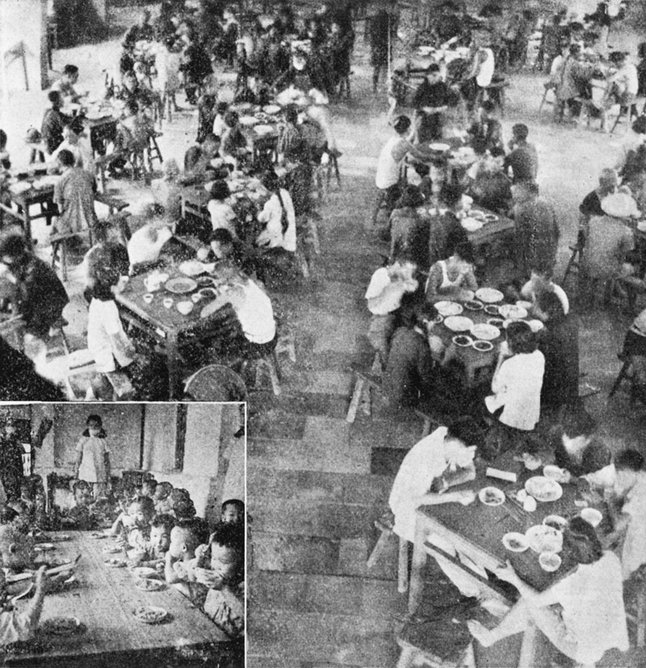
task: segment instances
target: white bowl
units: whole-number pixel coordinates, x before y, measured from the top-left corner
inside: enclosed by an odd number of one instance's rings
[[[542,569],[547,572],[553,572],[560,568],[562,561],[559,555],[553,552],[544,552],[539,555],[539,563]]]
[[[177,303],[177,309],[180,313],[184,315],[188,315],[194,308],[194,304],[190,301],[183,301]]]
[[[596,509],[592,508],[584,508],[580,513],[581,518],[588,522],[592,526],[596,528],[601,522],[603,518],[602,513]]]

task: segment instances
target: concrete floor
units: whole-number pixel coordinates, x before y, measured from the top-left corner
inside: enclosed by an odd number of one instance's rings
[[[370,276],[382,259],[369,221],[376,155],[388,135],[385,94],[371,95],[365,49],[358,45],[351,103],[334,104],[333,113],[341,151],[342,190],[333,192],[321,210],[321,255],[317,260],[311,284],[273,298],[296,335],[297,363],[284,360],[281,397],[260,393],[253,398],[249,428],[248,497],[253,533],[253,568],[250,578],[249,628],[251,668],[346,666],[382,668],[396,664],[395,633],[405,612],[405,601],[396,591],[396,556],[394,551],[369,573],[364,562],[374,539],[372,525],[383,510],[399,461],[418,438],[420,425],[413,420],[394,420],[384,413],[359,417],[353,426],[344,421],[351,388],[350,363],[369,364],[370,353],[365,334],[368,318],[362,296]],[[527,122],[540,154],[539,182],[544,193],[556,203],[562,229],[558,263],[562,270],[569,255],[568,246],[576,237],[577,204],[594,186],[600,168],[613,164],[622,138],[550,124],[548,115],[536,115],[543,85],[540,75],[514,76],[504,126],[508,139],[513,122]],[[617,310],[581,314],[581,370],[601,392],[587,400],[587,406],[599,420],[603,436],[614,449],[631,445],[646,451],[641,440],[643,408],[631,409],[624,394],[609,402],[606,395],[620,367],[616,354],[631,319]],[[82,67],[81,87],[100,88],[102,69],[117,62],[118,45],[113,41],[54,53],[56,70],[69,61]],[[14,157],[21,149],[14,137],[22,137],[28,124],[40,125],[43,94],[16,97],[16,105],[2,116]],[[196,128],[195,112],[189,112],[165,126],[161,146],[164,156],[180,159]],[[86,317],[75,276],[68,287],[75,298],[66,312],[76,345],[82,346]],[[119,186],[135,213],[151,197],[145,189]],[[644,657],[608,655],[602,666],[645,666]],[[483,665],[506,668],[510,660],[504,653],[480,657]]]

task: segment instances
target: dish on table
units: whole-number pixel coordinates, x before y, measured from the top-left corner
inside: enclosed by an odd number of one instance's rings
[[[188,315],[194,309],[194,304],[190,301],[179,301],[176,306],[178,311],[183,315]]]
[[[104,563],[108,566],[114,568],[121,568],[126,566],[126,561],[122,559],[114,558],[108,558],[110,559],[106,559]]]
[[[445,317],[444,324],[448,329],[454,332],[467,332],[471,330],[473,326],[473,321],[469,318],[464,316],[456,315],[452,315],[448,317]]]
[[[439,324],[443,322],[445,317],[438,313],[439,314],[435,316],[432,321],[433,324]]]
[[[103,548],[103,553],[108,554],[117,554],[123,552],[123,549],[115,545],[108,545]]]
[[[209,288],[213,286],[213,282],[214,280],[212,277],[208,276],[201,276],[195,280],[200,288]]]
[[[486,314],[495,316],[499,316],[499,310],[498,306],[493,304],[488,304],[490,305],[485,305],[484,310]]]
[[[483,303],[479,301],[473,300],[469,300],[464,303],[464,308],[471,311],[478,311],[483,309],[484,307]]]
[[[485,213],[484,216],[484,220],[487,222],[496,222],[499,218],[496,214],[490,213]]]
[[[493,506],[501,505],[505,500],[505,494],[499,489],[493,486],[489,486],[481,489],[478,494],[478,497],[484,505]]]
[[[438,313],[444,317],[449,316],[453,316],[461,314],[463,311],[463,306],[455,302],[449,301],[437,301],[434,305]]]
[[[543,524],[561,532],[567,527],[568,521],[563,517],[559,515],[552,514],[547,516],[543,519]]]
[[[524,534],[517,532],[509,532],[502,537],[502,541],[505,548],[512,552],[517,552],[517,553],[526,551],[529,547],[528,541]]]
[[[206,287],[199,290],[199,294],[202,298],[206,298],[211,299],[216,298],[218,293],[217,292],[214,288],[210,287]]]
[[[473,336],[484,341],[490,341],[499,337],[501,333],[500,329],[490,324],[486,323],[478,323],[473,326],[471,330]]]
[[[133,574],[140,578],[149,578],[152,576],[157,576],[157,569],[150,567],[139,566],[132,569]]]
[[[472,345],[473,341],[470,336],[464,335],[457,335],[452,338],[452,342],[456,345],[460,347],[467,347]]]
[[[168,611],[161,607],[149,606],[141,606],[133,610],[133,614],[138,621],[149,624],[158,624],[168,619],[169,615]]]
[[[36,551],[47,551],[54,550],[56,546],[52,543],[37,543],[34,547],[35,552]]]
[[[256,125],[254,128],[254,132],[259,135],[263,135],[270,134],[275,131],[274,130],[274,126],[266,124],[262,124],[260,125]]]
[[[568,472],[564,469],[555,465],[546,465],[543,469],[543,476],[549,479],[554,480],[559,483],[563,482],[567,482],[569,477]]]
[[[477,290],[475,296],[483,302],[489,304],[497,302],[502,301],[504,294],[498,290],[491,288],[484,287]]]
[[[204,264],[198,260],[188,260],[179,264],[179,268],[180,272],[188,276],[196,276],[205,272],[206,270]]]
[[[239,118],[239,123],[243,126],[250,127],[259,124],[259,120],[255,116],[249,115],[244,115]]]
[[[535,319],[527,321],[529,326],[533,333],[536,333],[540,331],[544,328],[544,325],[542,321]]]
[[[140,578],[135,582],[135,586],[139,589],[143,591],[160,591],[166,588],[165,583],[161,582],[160,580],[147,578]]]
[[[542,569],[547,572],[555,572],[561,565],[562,561],[559,555],[553,552],[544,552],[539,555],[539,563]]]
[[[270,115],[275,115],[281,112],[281,107],[278,105],[274,104],[270,104],[263,107],[263,112]]]
[[[560,484],[554,480],[541,476],[535,476],[527,480],[524,487],[527,492],[537,500],[543,502],[549,502],[557,500],[563,495],[563,490]]]
[[[503,328],[504,324],[504,320],[501,318],[489,318],[486,322],[488,323],[487,324],[492,326],[498,328],[499,330]]]
[[[46,633],[57,635],[70,635],[79,631],[82,626],[80,620],[75,617],[60,616],[56,617],[53,617],[43,620],[39,626],[39,630]]]
[[[526,310],[528,310],[532,308],[532,302],[524,300],[520,300],[516,301],[515,305]]]
[[[484,222],[471,217],[467,217],[461,220],[461,226],[468,232],[474,232],[482,228],[484,224]]]
[[[186,277],[179,277],[167,280],[164,286],[166,290],[174,294],[187,294],[194,291],[198,285],[194,279]]]
[[[529,546],[535,553],[550,552],[557,552],[561,551],[563,544],[563,535],[561,531],[544,524],[531,526],[525,533]]]
[[[446,152],[450,150],[451,146],[445,143],[438,142],[434,142],[429,144],[429,149],[432,151],[442,152]]]
[[[596,528],[601,522],[603,518],[602,513],[598,510],[594,508],[583,508],[580,513],[581,518],[583,519],[591,525]]]
[[[507,319],[519,319],[526,318],[528,314],[527,310],[514,304],[504,304],[499,307],[499,311],[500,315]]]
[[[472,343],[472,347],[479,352],[490,352],[493,348],[493,344],[489,341],[481,340],[477,340]]]

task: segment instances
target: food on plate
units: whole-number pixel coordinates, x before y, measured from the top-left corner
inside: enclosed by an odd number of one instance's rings
[[[450,330],[457,333],[460,332],[467,332],[471,330],[473,326],[473,322],[470,318],[456,315],[446,317],[443,324]]]
[[[522,552],[528,549],[529,545],[527,539],[522,533],[514,532],[509,532],[503,536],[502,541],[505,547],[512,552]]]
[[[463,312],[463,306],[455,302],[447,301],[438,301],[434,305],[438,313],[444,317],[458,315]]]
[[[490,352],[493,348],[493,344],[488,341],[479,340],[475,340],[472,345],[474,349],[480,352]]]
[[[464,335],[460,335],[453,337],[452,341],[457,345],[463,347],[465,347],[471,345],[472,341],[473,340],[469,337]]]
[[[543,524],[556,530],[562,532],[565,528],[569,522],[565,518],[559,515],[547,515],[543,520]]]
[[[479,499],[483,504],[488,505],[494,506],[502,504],[505,500],[505,496],[503,492],[499,489],[495,487],[490,486],[488,487],[482,488],[478,494]]]
[[[465,302],[464,306],[467,310],[476,311],[482,310],[484,306],[481,301],[469,300]]]
[[[133,614],[138,621],[149,624],[156,624],[168,619],[168,612],[162,608],[151,606],[141,606],[133,610]]]
[[[543,473],[544,477],[554,480],[560,483],[567,483],[570,479],[570,475],[568,471],[562,468],[555,465],[546,465],[543,469]]]
[[[539,501],[544,502],[554,501],[560,498],[563,492],[561,485],[554,480],[541,476],[536,476],[527,480],[525,484],[525,488],[528,493]]]
[[[114,558],[108,558],[110,559],[106,559],[104,563],[108,566],[115,568],[121,568],[126,566],[126,561],[122,559]]]
[[[562,561],[559,555],[553,552],[544,552],[539,555],[539,563],[542,569],[548,572],[553,572],[557,570],[561,565]]]
[[[548,551],[551,552],[560,552],[563,546],[563,534],[562,532],[544,524],[539,524],[531,527],[525,532],[525,536],[528,540],[529,546],[534,552],[539,553]]]
[[[165,583],[164,583],[157,579],[147,578],[140,578],[135,582],[135,586],[139,589],[143,591],[159,591],[165,589]]]
[[[475,296],[480,300],[485,303],[493,303],[497,302],[502,301],[503,297],[503,293],[496,289],[483,287],[478,289]]]
[[[526,318],[528,314],[527,310],[514,304],[504,304],[499,307],[499,311],[500,315],[507,319],[517,320],[519,319]]]
[[[186,294],[194,291],[197,287],[197,282],[191,278],[178,277],[167,281],[164,286],[167,291],[176,294]]]
[[[471,330],[472,335],[481,340],[488,341],[498,338],[501,334],[500,329],[494,326],[487,323],[478,323],[473,326]]]
[[[42,632],[57,635],[69,635],[78,631],[81,626],[80,621],[74,617],[66,617],[61,616],[57,617],[53,617],[43,620],[39,627]]]

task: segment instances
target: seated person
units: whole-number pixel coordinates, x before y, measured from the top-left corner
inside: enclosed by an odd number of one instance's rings
[[[404,255],[392,259],[391,263],[376,270],[373,274],[365,294],[368,309],[371,314],[371,320],[368,332],[368,338],[375,352],[380,356],[381,364],[385,364],[389,354],[390,341],[395,330],[398,312],[402,304],[402,300],[406,294],[413,293],[418,289],[418,281],[413,277],[417,269],[416,265]]]
[[[63,103],[61,95],[58,91],[50,91],[48,94],[49,107],[46,111],[43,118],[41,129],[42,140],[48,155],[52,154],[64,140],[63,128],[72,120],[60,111]]]
[[[110,531],[110,535],[117,538],[120,538],[123,543],[127,543],[127,538],[129,533],[134,527],[134,520],[129,514],[129,509],[131,500],[125,492],[119,499],[119,506],[121,511],[115,520]]]
[[[524,631],[532,624],[542,631],[556,648],[579,665],[592,666],[601,659],[606,650],[613,648],[626,651],[629,646],[622,590],[621,566],[617,557],[611,552],[604,552],[594,528],[580,517],[574,517],[564,531],[564,544],[569,547],[578,566],[545,590],[539,593],[518,576],[511,565],[495,570],[495,576],[515,586],[520,594],[519,600],[496,627],[490,630],[476,620],[466,622],[472,635],[485,648],[502,639]]]
[[[34,594],[26,608],[17,609],[9,606],[6,602],[7,595],[6,584],[6,576],[4,570],[0,567],[0,598],[3,602],[0,612],[0,649],[15,642],[24,642],[32,639],[38,626],[49,581],[45,572],[47,566],[43,566],[37,571],[34,582]]]
[[[158,484],[155,478],[150,474],[146,474],[146,476],[142,482],[141,486],[139,490],[139,495],[144,496],[150,498],[154,500],[154,495],[156,488]]]
[[[198,250],[197,257],[201,262],[216,262],[222,260],[228,261],[232,263],[244,272],[248,274],[252,274],[254,270],[254,249],[245,245],[245,244],[227,230],[223,228],[217,228],[210,234],[209,247]]]
[[[450,503],[459,503],[465,506],[471,504],[476,498],[475,492],[470,489],[451,491],[450,487],[476,479],[474,460],[477,445],[482,439],[482,432],[471,418],[462,418],[445,427],[440,427],[413,446],[405,456],[393,483],[389,498],[389,505],[394,515],[394,532],[400,537],[412,543],[415,539],[416,511],[420,506]],[[441,557],[435,557],[441,568],[466,596],[474,594],[472,585],[463,582],[462,570]]]
[[[30,524],[28,519],[22,511],[22,503],[15,507],[13,503],[7,504],[0,506],[0,526],[8,526],[23,534],[27,535],[30,528]]]
[[[141,85],[133,69],[123,74],[121,90],[117,96],[118,99],[123,101],[127,104],[136,103],[139,109],[143,111],[151,108],[154,102],[154,96],[151,90],[146,87]]]
[[[475,259],[472,246],[468,243],[458,243],[451,256],[444,260],[439,260],[431,266],[425,288],[426,301],[432,303],[449,298],[460,298],[466,290],[476,291],[478,287],[474,272],[474,265]]]
[[[162,248],[173,235],[172,231],[167,225],[164,219],[162,210],[156,205],[150,205],[145,216],[150,221],[133,233],[128,243],[127,251],[130,262],[131,273],[136,272],[146,265],[155,263],[159,260]]]
[[[220,522],[226,524],[232,524],[239,527],[244,527],[246,515],[244,502],[239,499],[229,499],[221,504],[221,513]]]
[[[157,514],[152,519],[150,525],[150,540],[139,543],[128,555],[131,562],[140,565],[154,567],[163,562],[170,545],[170,535],[172,530],[175,525],[175,518],[170,515],[161,515]]]
[[[130,502],[128,510],[128,515],[132,521],[132,525],[127,534],[127,544],[136,550],[145,550],[150,539],[151,525],[152,520],[155,514],[154,501],[149,497],[143,496],[139,496]]]
[[[552,267],[549,265],[539,265],[531,268],[530,278],[522,287],[520,291],[520,298],[531,301],[534,305],[542,293],[548,292],[552,292],[556,295],[560,302],[564,315],[568,315],[570,309],[569,300],[563,288],[553,281],[552,273]]]
[[[416,210],[424,204],[423,196],[417,187],[408,184],[396,204],[390,216],[390,256],[394,257],[403,254],[412,257],[418,267],[428,266],[428,226]]]
[[[117,272],[122,286],[129,276],[130,263],[126,247],[121,243],[112,237],[110,223],[106,220],[99,220],[93,228],[94,244],[84,256],[83,265],[85,269],[85,288],[84,295],[87,301],[91,301],[92,296],[91,292],[96,284],[98,275],[107,268]]]
[[[239,158],[241,150],[246,152],[247,146],[247,140],[243,133],[239,123],[239,114],[235,111],[228,111],[225,115],[224,120],[226,128],[222,136],[222,140],[221,153],[223,157],[229,156],[235,159]]]
[[[157,515],[161,515],[170,514],[172,507],[170,497],[173,487],[171,483],[163,480],[162,482],[158,483],[155,489],[153,499],[155,506],[155,511]]]
[[[457,244],[468,242],[468,236],[466,231],[462,226],[457,214],[463,209],[463,189],[459,186],[452,184],[443,184],[438,194],[439,198],[438,206],[440,207],[438,214],[431,217],[429,223],[429,263],[433,263],[447,258],[452,254]],[[441,207],[446,207],[445,212],[441,211]],[[442,182],[438,178],[438,183]]]
[[[170,492],[171,510],[171,514],[179,521],[196,518],[196,509],[188,491],[182,488],[175,488]]]
[[[57,172],[59,168],[57,161],[61,151],[66,150],[70,151],[74,157],[74,166],[79,167],[83,169],[94,177],[95,170],[95,166],[92,148],[89,139],[84,133],[84,126],[82,121],[77,116],[67,125],[63,128],[63,141],[50,156],[48,163],[48,171],[53,172]]]
[[[63,69],[60,78],[52,85],[50,90],[59,92],[64,103],[79,103],[83,97],[87,96],[87,92],[83,95],[78,93],[75,88],[75,84],[78,82],[79,74],[79,68],[72,64],[66,64]]]
[[[293,202],[290,193],[280,186],[280,181],[274,170],[266,172],[262,178],[262,184],[269,191],[270,195],[258,217],[258,221],[266,225],[257,238],[256,243],[259,247],[282,249],[292,253],[296,251],[296,219]]]
[[[467,192],[479,206],[497,213],[507,215],[512,206],[511,180],[503,173],[503,154],[492,152],[486,154],[480,162],[474,178],[468,188]]]
[[[496,105],[490,100],[483,100],[480,104],[479,112],[477,120],[472,124],[468,131],[472,141],[477,140],[484,142],[484,148],[492,153],[501,151],[504,157],[504,146],[501,123],[496,117]]]
[[[215,160],[221,162],[220,150],[221,148],[221,141],[219,136],[212,134],[207,134],[201,143],[190,147],[187,151],[184,158],[184,170],[186,175],[194,180],[205,181],[205,173],[208,168],[212,167],[211,162]]]
[[[527,126],[521,123],[513,126],[512,131],[513,137],[509,144],[510,152],[504,161],[504,170],[508,175],[511,170],[512,182],[515,184],[524,181],[536,181],[538,169],[538,157],[536,147],[527,141],[529,130]]]
[[[68,512],[66,518],[63,518],[63,525],[84,531],[92,529],[97,526],[97,521],[91,510],[93,500],[91,485],[83,480],[79,480],[73,485],[74,501],[74,505]]]
[[[191,563],[195,558],[195,550],[201,543],[199,530],[193,518],[178,521],[171,531],[170,536],[170,543],[165,556],[165,579],[168,584],[186,583],[194,580],[193,570],[195,563]],[[178,587],[184,594],[190,596],[190,590],[186,585]]]
[[[590,474],[598,474],[611,464],[612,458],[610,450],[595,434],[596,424],[593,418],[582,409],[576,410],[567,411],[561,424],[553,429],[551,433],[551,444],[554,449],[555,463],[568,472],[568,478],[575,477],[585,477],[590,482],[594,482],[596,478]]]
[[[416,307],[410,327],[399,327],[393,334],[383,380],[384,389],[390,405],[397,408],[414,406],[429,396],[433,380],[433,359],[428,340],[428,324],[437,314],[433,307],[426,304]]]
[[[213,230],[220,229],[226,229],[233,237],[237,236],[236,225],[236,215],[230,204],[226,201],[231,194],[227,182],[221,179],[217,179],[211,184],[210,193],[211,198],[208,203],[208,210],[210,215]]]

